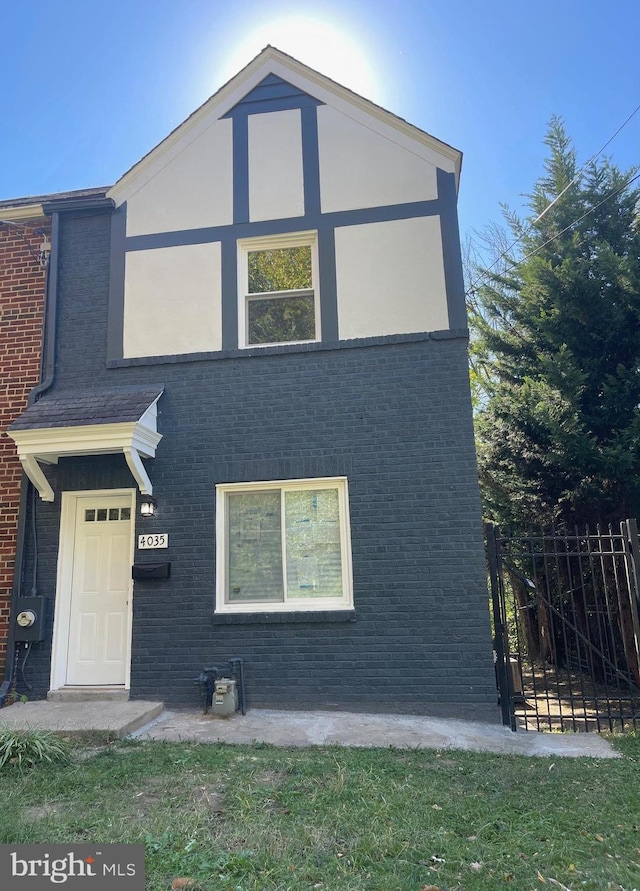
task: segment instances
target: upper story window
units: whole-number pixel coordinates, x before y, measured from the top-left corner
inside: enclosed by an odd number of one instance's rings
[[[313,231],[280,236],[240,241],[239,262],[240,303],[239,310],[240,346],[245,347],[291,343],[312,342],[320,339],[319,322],[319,306],[317,282],[317,254],[316,235]]]

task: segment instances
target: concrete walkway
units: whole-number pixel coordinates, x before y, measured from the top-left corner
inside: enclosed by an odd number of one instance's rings
[[[260,742],[281,746],[340,745],[348,746],[453,749],[536,756],[613,758],[620,757],[607,740],[595,733],[581,734],[559,734],[525,731],[514,733],[500,725],[416,716],[358,714],[354,713],[250,710],[245,717],[238,713],[230,718],[222,718],[193,711],[166,711],[160,702],[59,702],[35,701],[0,709],[0,730],[3,724],[13,728],[32,726],[73,734],[92,732],[107,734],[114,739],[130,735],[143,739],[250,744]]]

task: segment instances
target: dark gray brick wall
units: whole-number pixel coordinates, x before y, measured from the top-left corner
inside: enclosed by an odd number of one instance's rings
[[[132,696],[161,698],[171,705],[195,706],[199,695],[193,680],[203,666],[237,656],[245,660],[248,703],[256,707],[333,708],[380,712],[411,712],[497,720],[478,488],[472,434],[465,339],[461,338],[427,339],[344,348],[105,369],[108,278],[108,217],[96,215],[64,220],[60,285],[57,372],[53,391],[75,387],[164,384],[158,424],[164,438],[148,467],[160,509],[153,519],[137,523],[136,533],[162,531],[170,535],[171,579],[135,583]],[[318,615],[298,621],[213,621],[215,566],[215,484],[219,482],[346,475],[349,481],[356,621],[329,621]],[[48,472],[58,491],[133,485],[123,458],[114,456],[63,460]],[[54,505],[38,504],[40,593],[54,593],[60,499]],[[37,696],[47,692],[50,644],[44,643],[33,654],[27,668]]]

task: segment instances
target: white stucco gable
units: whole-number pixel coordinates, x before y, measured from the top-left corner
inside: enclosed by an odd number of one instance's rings
[[[122,177],[107,194],[117,206],[112,221],[111,359],[200,355],[255,347],[413,334],[466,326],[456,215],[457,186],[462,153],[276,49],[269,46]],[[306,250],[312,250],[312,273],[301,297],[286,287],[265,288],[271,298],[243,290],[251,249],[289,251],[300,233],[306,233]],[[264,313],[272,320],[304,305],[307,322],[291,334],[284,321],[269,338],[249,330],[252,315]]]
[[[207,131],[270,74],[276,75],[323,103],[410,152],[455,175],[458,182],[462,159],[461,152],[404,120],[273,47],[267,46],[264,50],[119,179],[107,194],[119,205],[127,200],[183,153],[187,147],[202,137],[213,144],[211,163],[223,161],[225,136],[229,139],[229,120],[220,129],[217,138]]]

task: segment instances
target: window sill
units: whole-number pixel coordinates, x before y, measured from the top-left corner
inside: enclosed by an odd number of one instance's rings
[[[256,624],[260,625],[269,624],[298,623],[323,623],[353,622],[357,620],[355,610],[319,610],[315,611],[266,612],[240,613],[212,613],[212,624],[217,625]]]

